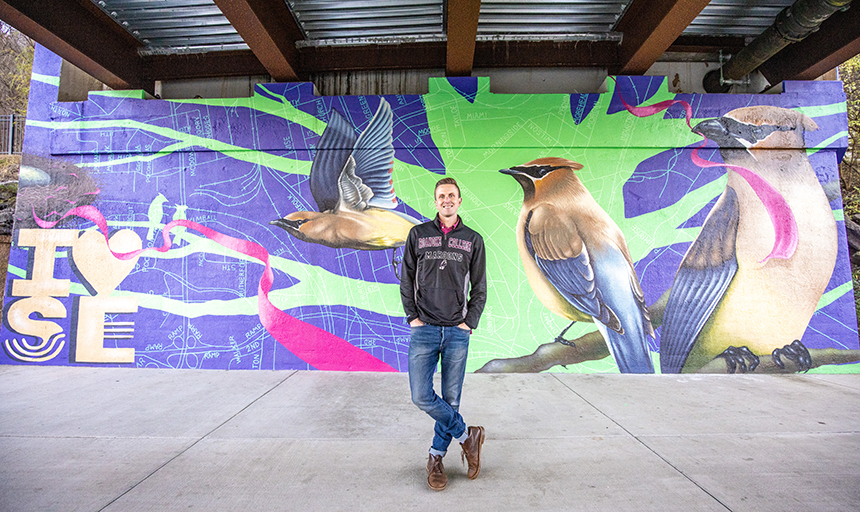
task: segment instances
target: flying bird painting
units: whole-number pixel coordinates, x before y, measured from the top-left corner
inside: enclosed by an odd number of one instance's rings
[[[575,173],[583,165],[563,158],[541,158],[500,172],[510,175],[523,187],[524,199],[516,230],[518,248],[530,286],[543,305],[556,314],[573,321],[595,322],[605,341],[621,373],[650,373],[654,371],[646,338],[654,334],[640,284],[623,234],[616,224],[596,202]],[[563,337],[569,326],[555,340],[570,344]]]
[[[319,211],[297,211],[269,223],[281,228],[298,239],[335,248],[346,248],[362,250],[394,249],[405,244],[409,231],[419,221],[395,209],[397,202],[392,179],[394,153],[392,111],[386,100],[381,97],[378,109],[365,130],[358,136],[344,117],[336,110],[332,110],[329,122],[318,142],[310,173],[310,190]]]
[[[720,118],[702,121],[693,130],[720,144],[721,155],[728,169],[727,186],[706,219],[699,234],[688,250],[677,271],[663,318],[660,347],[662,373],[694,372],[718,356],[726,358],[728,371],[755,369],[759,362],[757,355],[771,354],[776,364],[783,368],[781,357],[792,359],[802,369],[809,369],[809,353],[800,341],[832,274],[837,256],[837,228],[832,210],[807,156],[803,132],[817,129],[815,122],[805,115],[792,110],[769,106],[755,106],[732,110]]]

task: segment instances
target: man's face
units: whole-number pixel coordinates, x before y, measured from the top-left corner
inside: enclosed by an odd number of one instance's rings
[[[456,186],[451,184],[443,184],[436,188],[435,193],[435,205],[441,217],[446,218],[455,217],[462,201]]]

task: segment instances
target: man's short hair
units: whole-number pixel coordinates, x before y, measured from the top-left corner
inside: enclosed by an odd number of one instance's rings
[[[450,177],[446,177],[439,180],[436,184],[434,191],[434,195],[435,197],[435,192],[440,186],[445,185],[452,185],[456,187],[459,198],[461,195],[460,189],[455,179]]]

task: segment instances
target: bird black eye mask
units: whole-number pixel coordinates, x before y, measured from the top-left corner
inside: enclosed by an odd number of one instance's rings
[[[740,122],[727,117],[720,120],[726,131],[732,138],[745,140],[752,145],[763,140],[776,131],[792,131],[792,127],[772,125],[767,124],[763,125],[756,125]]]
[[[540,179],[552,172],[563,167],[564,166],[556,166],[544,165],[540,166],[533,165],[523,166],[512,167],[509,169],[523,173],[532,177],[535,179]]]

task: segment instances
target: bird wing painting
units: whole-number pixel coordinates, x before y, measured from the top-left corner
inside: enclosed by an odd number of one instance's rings
[[[698,335],[729,287],[738,269],[735,247],[738,225],[738,199],[734,189],[728,187],[708,216],[700,233],[687,252],[675,277],[672,293],[664,317],[661,335],[661,370],[665,373],[678,373],[684,365]]]
[[[572,321],[594,322],[603,336],[620,371],[624,373],[654,373],[646,338],[653,330],[643,296],[623,234],[614,222],[595,201],[574,172],[582,168],[582,164],[559,158],[543,158],[499,172],[513,176],[524,189],[524,201],[517,229],[518,246],[529,283],[539,300],[551,311]],[[562,332],[556,340],[565,343]]]
[[[757,355],[769,354],[780,367],[784,357],[794,360],[801,369],[808,369],[809,355],[800,340],[831,277],[837,255],[836,222],[828,201],[804,150],[804,132],[818,129],[810,118],[792,110],[767,106],[738,108],[720,118],[702,121],[693,129],[720,145],[720,152],[728,168],[728,182],[725,190],[709,215],[701,231],[680,264],[665,311],[660,350],[661,369],[665,374],[696,371],[717,356],[726,358],[729,370],[753,368],[758,364]],[[789,210],[779,211],[761,188],[769,186],[783,199]],[[783,247],[778,251],[780,233],[785,233]]]
[[[318,212],[298,211],[271,222],[301,240],[334,248],[347,248],[363,250],[393,249],[404,244],[409,231],[419,221],[393,209],[398,205],[392,179],[394,152],[392,133],[392,111],[386,100],[381,97],[378,109],[365,130],[358,136],[343,116],[336,110],[332,110],[329,122],[319,140],[310,173],[310,190],[318,208]]]

